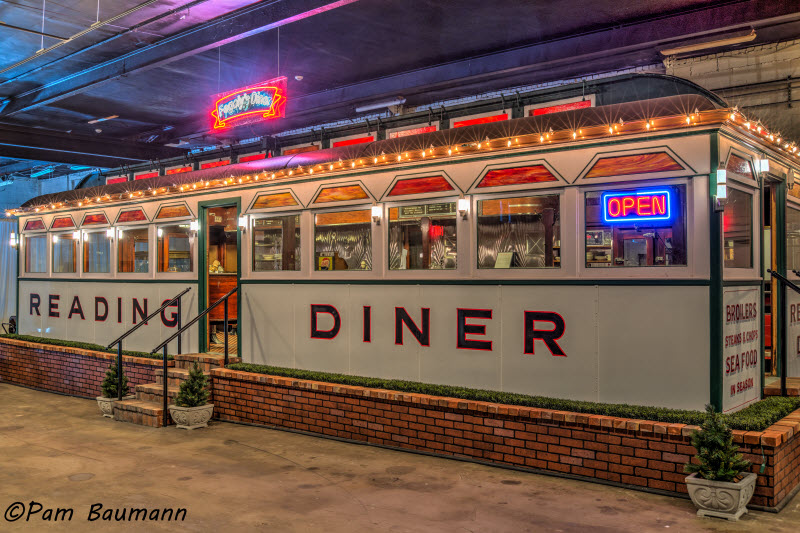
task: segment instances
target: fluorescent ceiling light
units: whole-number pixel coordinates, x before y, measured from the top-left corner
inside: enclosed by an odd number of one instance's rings
[[[728,46],[741,43],[753,41],[756,37],[756,31],[751,29],[749,33],[730,34],[719,36],[714,39],[661,50],[660,53],[665,56],[670,56],[718,47]]]
[[[117,115],[113,115],[105,117],[89,121],[88,120],[88,124],[93,124],[113,119],[120,117]]]
[[[391,99],[361,106],[356,107],[355,111],[359,113],[369,111],[400,105],[406,102],[405,98],[401,96],[398,96]]]

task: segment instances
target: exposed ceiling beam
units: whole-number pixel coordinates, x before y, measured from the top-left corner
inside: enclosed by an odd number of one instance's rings
[[[358,0],[271,0],[256,4],[222,16],[165,38],[152,44],[38,87],[33,88],[0,102],[0,116],[8,116],[27,111],[85,91],[121,76],[166,64],[232,42],[353,3]]]
[[[765,5],[761,0],[743,0],[699,8],[691,11],[654,17],[648,20],[562,37],[517,48],[399,73],[306,95],[291,98],[287,105],[287,119],[280,124],[275,122],[263,126],[263,134],[301,126],[328,113],[340,118],[352,117],[356,106],[399,95],[408,98],[453,92],[462,95],[481,92],[512,86],[539,83],[652,64],[661,60],[658,50],[686,39],[750,28],[756,28],[790,24],[800,25],[800,14],[795,0],[776,0]],[[208,132],[203,118],[188,120],[167,133],[161,138],[176,139]]]
[[[49,130],[4,124],[0,124],[0,157],[104,167],[109,167],[181,156],[187,152],[181,149],[143,144],[77,134],[70,134]]]
[[[539,73],[531,82],[536,83],[561,79],[565,68],[575,72],[577,64],[586,64],[586,68],[578,69],[585,74],[603,72],[606,64],[610,71],[637,65],[621,62],[620,57],[642,57],[642,51],[654,51],[667,44],[711,33],[715,34],[736,29],[800,22],[800,14],[796,0],[778,0],[765,4],[758,0],[747,0],[734,5],[716,5],[692,12],[666,16],[629,26],[620,26],[553,40],[519,48],[415,70],[295,98],[287,104],[287,113],[301,113],[344,103],[350,105],[399,94],[405,97],[438,89],[477,83],[484,84],[498,78]]]

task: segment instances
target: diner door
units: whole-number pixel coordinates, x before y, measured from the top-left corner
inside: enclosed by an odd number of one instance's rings
[[[780,376],[784,370],[781,365],[781,351],[786,340],[782,334],[782,321],[786,320],[784,310],[786,293],[782,289],[780,281],[768,273],[766,269],[785,274],[785,213],[785,187],[782,183],[766,178],[763,185],[762,214],[762,239],[764,283],[764,322],[763,326],[764,338],[764,388],[769,390],[768,394],[773,394],[772,389],[780,389]]]
[[[204,269],[201,273],[205,278],[205,299],[202,303],[204,308],[211,306],[239,285],[241,265],[240,242],[240,233],[238,224],[239,207],[238,203],[201,206],[204,237],[203,262]],[[224,354],[226,339],[228,346],[228,354],[235,357],[238,353],[239,326],[238,305],[238,292],[234,292],[228,299],[226,322],[225,302],[221,303],[206,315],[202,343],[208,353]]]

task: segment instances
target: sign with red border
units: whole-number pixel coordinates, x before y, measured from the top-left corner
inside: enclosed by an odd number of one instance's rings
[[[276,119],[285,116],[286,92],[286,77],[280,77],[232,91],[216,95],[214,105],[211,111],[211,115],[214,120],[212,129],[217,130],[250,123]]]

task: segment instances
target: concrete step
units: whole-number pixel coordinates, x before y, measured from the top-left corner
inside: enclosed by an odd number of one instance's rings
[[[114,420],[127,422],[150,427],[163,427],[163,407],[161,403],[136,399],[114,402]],[[168,424],[174,424],[167,413]]]
[[[203,373],[209,373],[211,369],[224,366],[224,355],[211,353],[196,353],[194,354],[183,354],[174,356],[175,364],[175,368],[180,368],[187,369],[191,368],[194,362],[198,362]],[[241,362],[241,358],[237,357],[229,356],[228,363],[236,363]]]
[[[151,383],[147,384],[140,384],[135,387],[137,398],[137,400],[160,403],[158,405],[163,405],[163,384],[155,383]],[[174,403],[173,401],[179,392],[179,386],[168,386],[167,395],[168,393],[169,403]]]

